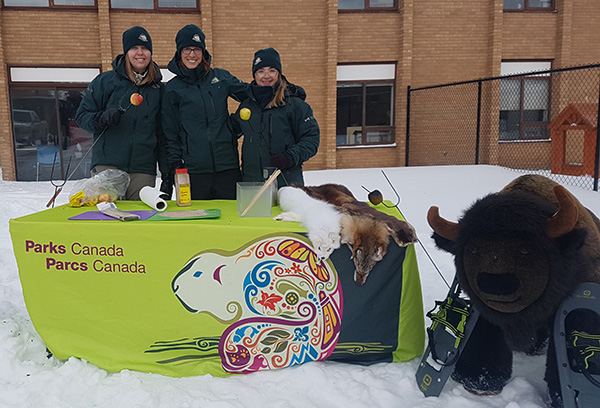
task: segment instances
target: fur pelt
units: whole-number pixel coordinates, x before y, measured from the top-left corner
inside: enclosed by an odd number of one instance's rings
[[[348,245],[352,251],[352,259],[355,266],[354,277],[354,281],[360,285],[364,284],[375,265],[386,255],[389,242],[389,229],[381,222],[370,217],[344,214],[341,220],[341,242]]]
[[[417,237],[414,228],[408,223],[379,211],[364,202],[359,202],[345,186],[337,184],[325,184],[318,186],[303,186],[296,183],[291,186],[302,190],[315,199],[323,201],[335,206],[342,213],[341,224],[341,243],[348,244],[352,251],[352,258],[355,265],[354,280],[360,284],[364,284],[369,274],[377,262],[381,260],[387,252],[390,235],[399,246],[406,246],[417,241]]]
[[[473,204],[456,224],[440,217],[436,206],[429,209],[428,220],[434,231],[433,238],[438,247],[453,254],[459,282],[480,313],[480,319],[457,364],[453,377],[474,393],[499,392],[510,378],[513,350],[533,354],[540,353],[550,338],[550,347],[554,350],[551,336],[555,314],[562,301],[568,297],[580,282],[600,282],[600,221],[563,187],[543,176],[527,175],[516,179],[498,193],[488,195]],[[546,377],[555,406],[561,406],[556,395],[557,374],[555,368],[555,356],[548,353]],[[500,345],[493,337],[494,330],[481,329],[490,325],[496,328],[502,339]],[[492,359],[486,358],[483,354],[504,357]],[[594,323],[600,329],[600,320]]]
[[[330,183],[317,186],[308,186],[294,185],[297,187],[304,189],[310,196],[330,203],[338,207],[344,213],[355,216],[367,216],[375,220],[381,221],[386,224],[390,230],[390,234],[399,246],[406,246],[417,241],[417,237],[414,228],[407,222],[379,211],[366,203],[358,201],[350,191],[344,185]]]
[[[331,204],[311,197],[301,189],[288,186],[278,189],[278,202],[283,212],[273,218],[276,220],[300,222],[306,228],[316,254],[319,259],[323,261],[327,259],[335,249],[340,247],[341,222],[342,214]]]

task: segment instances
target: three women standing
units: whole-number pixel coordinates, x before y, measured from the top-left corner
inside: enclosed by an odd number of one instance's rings
[[[163,179],[161,189],[170,199],[175,169],[186,167],[190,177],[192,200],[236,199],[236,183],[240,181],[263,181],[275,167],[283,170],[278,180],[279,187],[294,182],[303,184],[302,164],[317,153],[320,136],[319,128],[310,106],[304,101],[306,95],[303,89],[288,82],[283,74],[279,53],[272,47],[255,52],[252,67],[253,82],[249,84],[242,82],[226,70],[211,67],[211,56],[206,47],[205,35],[198,26],[191,24],[180,29],[175,38],[177,49],[167,68],[176,76],[163,88],[159,67],[152,61],[152,40],[144,28],[137,26],[123,32],[123,52],[113,60],[114,70],[103,73],[92,81],[75,117],[79,126],[93,133],[95,144],[92,151],[92,175],[108,168],[118,168],[129,173],[131,181],[125,199],[139,199],[139,191],[144,185],[154,186],[157,160]],[[229,96],[241,103],[235,114],[230,117],[228,107]],[[132,106],[130,95],[136,92],[142,94],[144,101],[140,106]],[[237,138],[244,135],[241,173]],[[249,118],[239,116],[241,111],[250,112]]]

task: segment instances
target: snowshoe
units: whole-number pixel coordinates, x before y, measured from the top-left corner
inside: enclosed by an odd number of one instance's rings
[[[462,292],[456,276],[445,301],[436,301],[436,306],[426,314],[433,322],[427,330],[428,344],[416,373],[417,384],[425,396],[439,396],[445,384],[452,373],[455,365],[474,327],[479,315],[466,296],[461,296]]]
[[[579,285],[572,295],[563,302],[556,315],[554,327],[554,337],[562,403],[565,408],[587,408],[598,407],[600,399],[600,284],[592,283],[584,283]]]

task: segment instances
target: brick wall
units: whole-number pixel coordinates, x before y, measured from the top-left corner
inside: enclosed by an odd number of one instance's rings
[[[486,76],[490,75],[492,68],[489,63],[489,55],[492,51],[489,46],[490,41],[491,13],[489,2],[481,1],[462,1],[459,7],[456,2],[451,2],[440,0],[435,0],[424,2],[415,2],[414,20],[413,63],[413,80],[411,85],[415,87],[438,84]]]
[[[0,118],[3,118],[0,122],[0,164],[2,167],[2,174],[4,179],[15,180],[15,170],[14,161],[15,161],[12,137],[9,103],[7,77],[6,63],[4,55],[4,42],[0,42]],[[0,39],[3,38],[3,26],[0,24]]]
[[[574,61],[580,62],[584,64],[600,62],[600,35],[598,25],[600,18],[600,8],[598,2],[582,0],[573,0],[573,20],[570,45],[571,49],[570,58]]]
[[[270,46],[277,48],[282,57],[284,73],[289,80],[304,87],[321,129],[321,146],[317,155],[306,164],[305,169],[402,166],[405,154],[406,86],[416,87],[499,75],[501,60],[553,59],[562,66],[597,62],[600,55],[600,2],[584,0],[557,0],[557,13],[502,13],[502,1],[465,0],[459,3],[440,0],[419,1],[409,0],[399,1],[399,12],[337,13],[337,0],[289,0],[280,2],[229,0],[201,0],[201,12],[167,13],[110,11],[109,0],[97,0],[98,10],[81,11],[37,9],[33,10],[4,8],[0,12],[0,85],[0,113],[4,119],[10,117],[6,65],[29,65],[100,66],[107,71],[115,55],[122,52],[121,37],[123,31],[134,25],[144,25],[152,35],[155,61],[164,69],[175,52],[174,37],[180,28],[189,23],[198,24],[207,34],[207,47],[213,56],[213,65],[227,69],[242,80],[249,81],[251,61],[255,50]],[[397,63],[395,112],[396,146],[382,148],[335,148],[336,68],[338,63],[359,63],[392,62]],[[10,120],[4,120],[0,125],[0,161],[4,179],[14,179],[14,150]],[[490,140],[488,155],[491,161],[499,148]],[[425,153],[423,162],[430,162]]]
[[[558,14],[554,13],[504,13],[503,21],[502,56],[503,60],[518,59],[552,59],[556,57],[557,31],[557,22]]]

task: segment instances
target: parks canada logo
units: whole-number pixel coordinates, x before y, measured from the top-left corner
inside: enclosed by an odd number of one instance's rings
[[[42,254],[48,255],[45,259],[45,269],[49,271],[70,271],[85,272],[89,270],[97,272],[105,272],[110,273],[114,272],[146,274],[146,265],[137,261],[129,262],[124,260],[125,252],[123,248],[114,244],[107,246],[97,246],[85,245],[78,242],[74,242],[69,246],[62,244],[57,244],[51,241],[46,243],[37,243],[31,240],[25,240],[25,253]],[[61,259],[63,255],[69,255],[77,258],[77,260],[70,259],[68,260]]]

